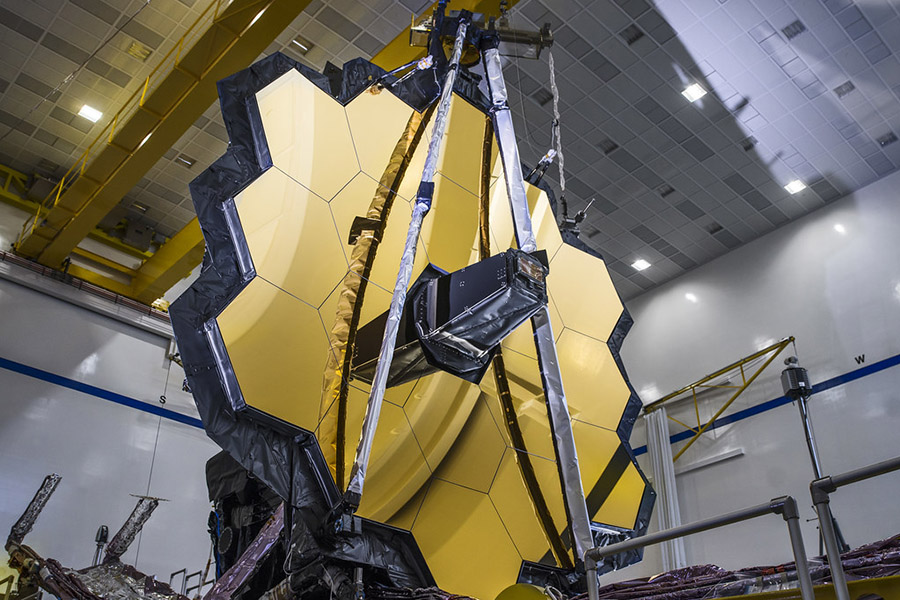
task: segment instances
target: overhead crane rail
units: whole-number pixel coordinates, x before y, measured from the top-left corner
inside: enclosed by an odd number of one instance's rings
[[[106,125],[26,222],[15,245],[16,253],[57,269],[78,244],[143,176],[216,98],[216,81],[249,64],[309,2],[301,0],[213,0],[196,19]],[[131,276],[130,286],[83,269],[77,274],[109,289],[147,303],[151,302],[199,263],[203,250],[203,241],[198,226],[193,221],[164,246],[174,246],[167,252],[150,259]]]

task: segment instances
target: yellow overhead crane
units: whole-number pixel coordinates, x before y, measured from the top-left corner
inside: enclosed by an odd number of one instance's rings
[[[43,206],[25,226],[15,246],[16,252],[53,268],[59,268],[81,240],[88,236],[102,219],[216,99],[216,82],[249,64],[308,4],[308,0],[214,0],[199,16],[117,113],[57,185]],[[195,220],[170,240],[138,269],[130,273],[131,285],[76,267],[70,268],[70,273],[149,304],[191,270],[202,259],[203,241]]]
[[[35,215],[26,222],[15,248],[17,253],[56,269],[73,253],[117,274],[116,279],[77,265],[67,267],[70,274],[149,305],[202,262],[204,240],[196,217],[152,255],[130,251],[115,239],[104,235],[95,227],[216,98],[216,81],[249,64],[306,6],[310,0],[213,0],[120,110],[58,184],[41,207],[33,208]],[[372,59],[373,63],[389,70],[424,55],[424,49],[409,46],[409,26]],[[87,236],[109,244],[145,260],[138,269],[126,268],[76,246]],[[452,8],[487,13],[497,10],[495,0],[460,0]],[[433,6],[422,13],[431,14]]]

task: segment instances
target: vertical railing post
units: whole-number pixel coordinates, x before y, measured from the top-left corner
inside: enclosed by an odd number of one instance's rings
[[[829,493],[837,490],[829,476],[813,481],[810,485],[811,497],[818,516],[819,526],[824,544],[833,584],[837,600],[850,600],[849,592],[843,568],[840,548],[835,530],[833,517],[830,507]]]
[[[801,592],[801,597],[805,600],[813,600],[814,596],[813,586],[799,522],[799,512],[796,500],[792,497],[788,496],[783,499],[780,512],[787,525]]]

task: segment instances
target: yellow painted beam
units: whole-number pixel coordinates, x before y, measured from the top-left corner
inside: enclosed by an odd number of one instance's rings
[[[20,172],[4,165],[0,165],[0,175],[3,179],[0,188],[0,198],[17,206],[24,202],[29,202],[25,199],[27,176]]]
[[[134,278],[130,292],[125,295],[148,304],[163,296],[173,285],[188,275],[202,260],[205,246],[203,236],[198,221],[194,218],[139,268]]]
[[[390,70],[424,56],[426,52],[424,48],[409,46],[410,26],[407,26],[395,39],[390,42],[377,54],[370,61],[383,69]],[[474,13],[481,13],[498,16],[498,9],[499,3],[495,0],[457,0],[449,8],[453,10],[468,10]],[[432,13],[437,4],[436,2],[421,14],[428,15]],[[516,4],[518,0],[509,0],[508,4],[510,8]]]
[[[75,247],[184,133],[217,97],[216,82],[248,65],[308,4],[307,0],[214,0],[185,35],[162,60],[160,64],[116,115],[52,194],[52,208],[16,245],[17,252],[52,267],[58,267]]]
[[[119,238],[113,236],[98,228],[96,228],[89,233],[87,237],[121,251],[135,258],[142,259],[148,259],[153,256],[153,253],[146,250],[142,250],[126,243]]]
[[[77,256],[93,262],[106,268],[113,270],[129,277],[133,277],[136,273],[135,270],[84,248],[77,247],[73,250],[73,254]]]
[[[95,271],[71,263],[66,270],[69,275],[110,291],[123,296],[128,296],[130,291],[130,287],[123,283],[95,272]]]
[[[26,183],[29,177],[5,165],[0,164],[0,177],[4,178],[0,184],[0,201],[26,212],[43,216],[47,211],[36,202],[27,198]],[[119,238],[112,236],[101,229],[95,228],[86,236],[138,259],[144,260],[152,257],[154,253],[129,245]]]
[[[200,264],[204,249],[202,234],[196,218],[151,256],[142,252],[139,257],[148,259],[137,271],[130,287],[98,274],[88,271],[87,281],[148,304],[160,297],[172,286]],[[373,63],[387,69],[406,63],[425,54],[423,49],[409,46],[409,25],[400,34],[372,59]],[[484,0],[462,0],[452,8],[491,13],[496,10],[496,3]],[[227,13],[230,19],[219,20],[220,28],[233,27],[234,18],[245,8]],[[178,63],[176,67],[197,73],[194,63],[185,60]],[[144,146],[149,145],[158,134],[154,133]],[[300,3],[304,8],[308,2],[304,0]],[[234,66],[233,71],[239,70],[242,66]],[[268,9],[260,21],[270,13]],[[511,0],[510,7],[517,1]],[[95,231],[91,237],[99,235]]]

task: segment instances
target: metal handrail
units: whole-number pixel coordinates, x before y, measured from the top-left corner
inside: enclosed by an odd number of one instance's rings
[[[203,583],[201,578],[202,576],[202,570],[190,574],[186,574],[183,580],[182,585],[182,595],[188,596],[189,592],[202,587]],[[201,582],[197,585],[188,587],[188,582],[195,577]]]
[[[810,494],[818,515],[820,527],[825,544],[825,548],[837,600],[851,600],[841,559],[841,555],[829,502],[829,494],[844,486],[895,471],[900,470],[900,457],[891,459],[836,475],[823,477],[810,483]]]
[[[182,575],[182,589],[187,586],[185,581],[187,574],[187,569],[183,568],[170,574],[169,582],[169,586],[174,590],[173,584],[175,579],[178,575]]]
[[[599,583],[597,571],[597,562],[605,557],[728,525],[769,514],[781,514],[787,525],[796,566],[802,600],[814,600],[813,588],[799,524],[799,513],[795,499],[790,496],[783,496],[764,503],[696,522],[638,537],[614,544],[592,548],[585,552],[584,561],[589,600],[599,600]]]

